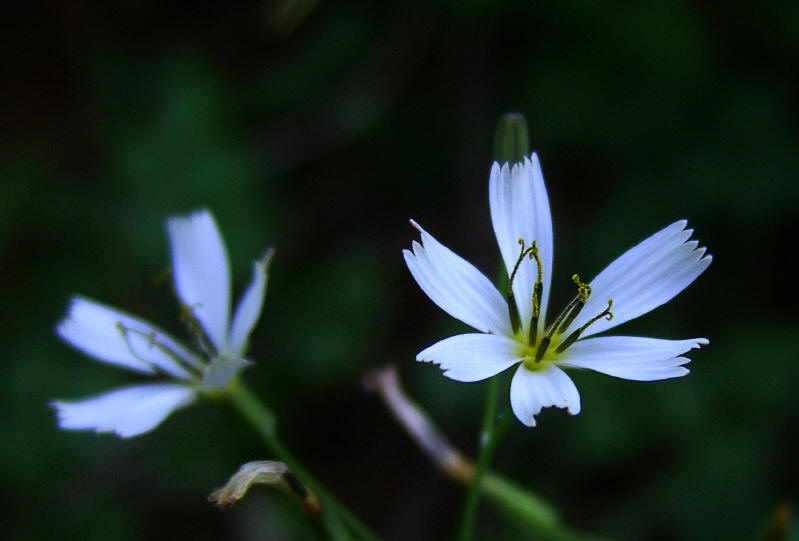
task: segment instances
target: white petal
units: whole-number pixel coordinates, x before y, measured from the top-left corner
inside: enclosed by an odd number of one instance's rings
[[[534,152],[529,159],[525,157],[524,162],[510,167],[506,164],[501,167],[496,163],[492,166],[489,184],[489,200],[493,227],[507,271],[510,276],[520,254],[519,239],[523,239],[527,248],[536,242],[542,262],[543,293],[539,321],[539,332],[543,329],[552,275],[553,259],[553,238],[551,213],[543,177],[537,156]],[[533,307],[532,296],[538,270],[535,260],[525,258],[514,277],[513,288],[524,332],[528,332]]]
[[[234,357],[242,357],[246,349],[249,335],[260,317],[267,283],[269,264],[271,260],[272,251],[270,248],[260,261],[256,261],[253,266],[253,279],[239,302],[232,322],[229,343],[230,354]]]
[[[604,318],[590,325],[582,335],[587,336],[604,331],[648,312],[670,300],[690,284],[705,270],[712,260],[712,256],[704,256],[706,248],[699,248],[696,241],[688,241],[693,230],[684,230],[687,222],[683,220],[670,225],[629,250],[613,262],[591,281],[592,293],[586,305],[564,334],[570,333],[604,310],[609,299],[613,300],[613,319],[609,321]]]
[[[466,334],[450,337],[438,342],[424,350],[417,355],[416,360],[438,364],[444,371],[444,375],[454,380],[465,382],[472,382],[482,380],[493,376],[505,370],[522,359],[518,352],[519,344],[512,339],[501,335],[483,334]]]
[[[566,409],[570,414],[575,415],[579,413],[581,408],[579,392],[567,374],[552,364],[537,371],[528,370],[522,365],[517,369],[511,381],[510,396],[511,406],[514,413],[519,420],[528,427],[536,426],[535,415],[539,414],[543,407],[553,406]]]
[[[403,250],[404,259],[411,273],[424,292],[440,307],[454,317],[482,332],[493,332],[508,335],[512,334],[506,301],[489,280],[471,264],[444,246],[412,220],[411,224],[421,232],[422,244],[414,241],[412,245],[413,251]]]
[[[568,348],[563,355],[563,359],[557,362],[558,366],[588,369],[621,378],[640,381],[648,381],[679,377],[690,372],[683,365],[691,360],[681,356],[688,351],[710,343],[707,339],[701,338],[682,340],[670,340],[640,337],[612,336],[579,340]]]
[[[57,410],[59,426],[64,429],[91,429],[97,432],[113,432],[122,437],[135,436],[153,429],[159,424],[173,411],[194,401],[194,393],[190,388],[176,384],[148,384],[121,388],[95,397],[76,402],[64,402],[58,401],[51,403]]]
[[[193,314],[202,325],[213,345],[218,351],[222,351],[226,344],[230,309],[230,277],[228,257],[223,240],[213,217],[207,210],[201,210],[184,217],[174,217],[167,220],[167,228],[170,241],[174,279],[177,292],[183,303],[191,309]]]
[[[57,326],[57,333],[74,347],[99,360],[143,373],[152,374],[159,370],[176,377],[188,379],[192,377],[177,359],[190,366],[201,367],[202,363],[196,356],[163,331],[147,322],[129,315],[117,309],[80,297],[74,297],[71,302],[67,316]]]

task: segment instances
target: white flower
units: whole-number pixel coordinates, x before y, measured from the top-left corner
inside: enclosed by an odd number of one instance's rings
[[[502,295],[484,275],[412,221],[421,234],[421,244],[413,241],[413,251],[403,250],[406,265],[424,292],[443,310],[481,332],[458,335],[443,340],[418,353],[417,360],[439,364],[445,376],[458,381],[471,382],[489,378],[518,363],[510,388],[510,403],[517,418],[526,426],[536,426],[535,417],[543,407],[556,406],[578,415],[581,401],[575,385],[561,368],[583,368],[631,380],[647,381],[678,377],[687,374],[685,352],[710,342],[703,338],[672,340],[625,336],[589,337],[644,314],[672,299],[706,269],[712,260],[691,236],[686,221],[679,221],[652,235],[620,256],[587,285],[576,274],[572,278],[578,289],[578,294],[548,326],[545,321],[552,275],[553,240],[551,216],[546,190],[536,153],[513,166],[493,164],[489,184],[489,200],[494,231],[510,281],[507,297]]]
[[[127,386],[78,402],[53,401],[60,427],[66,429],[92,429],[98,432],[113,432],[122,437],[134,436],[155,428],[173,411],[194,401],[199,392],[224,388],[248,362],[243,358],[250,333],[260,316],[266,287],[270,250],[261,260],[254,263],[252,282],[240,300],[232,320],[230,318],[231,282],[227,252],[213,216],[205,209],[183,217],[173,217],[167,220],[167,229],[171,248],[174,283],[186,320],[198,346],[200,354],[186,347],[157,327],[122,311],[82,297],[73,297],[67,316],[57,325],[57,333],[73,346],[98,360],[149,376],[163,376],[158,382]]]

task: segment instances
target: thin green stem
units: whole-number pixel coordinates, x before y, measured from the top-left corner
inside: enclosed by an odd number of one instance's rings
[[[493,501],[499,508],[518,521],[533,529],[540,534],[548,534],[559,529],[558,518],[553,508],[544,500],[536,494],[531,492],[527,489],[518,485],[501,475],[488,470],[484,475],[481,487],[485,497]]]
[[[311,490],[316,493],[325,506],[326,521],[331,521],[329,531],[334,538],[344,540],[348,538],[345,531],[337,521],[343,522],[359,539],[366,541],[380,541],[379,537],[319,482],[288,449],[277,436],[275,415],[240,381],[235,381],[230,385],[227,395],[233,405],[257,432],[266,445],[292,472],[299,479]]]
[[[480,440],[480,448],[474,474],[468,489],[458,536],[459,541],[470,541],[472,538],[483,478],[500,438],[504,434],[509,416],[505,413],[498,428],[496,421],[496,398],[499,378],[494,377],[489,380],[482,428]]]
[[[498,474],[489,471],[484,474],[482,489],[485,496],[489,498],[510,516],[515,518],[516,522],[528,531],[536,531],[536,539],[551,541],[608,541],[595,535],[570,529],[560,523],[554,511],[548,503],[535,494]]]

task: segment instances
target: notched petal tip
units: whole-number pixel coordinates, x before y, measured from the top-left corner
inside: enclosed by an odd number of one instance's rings
[[[702,256],[706,253],[707,248],[703,246],[699,246],[700,241],[696,239],[689,241],[689,239],[693,236],[695,229],[691,228],[687,228],[688,223],[688,219],[681,219],[671,225],[667,229],[674,227],[676,229],[678,226],[682,236],[684,237],[684,244],[691,245],[694,249],[693,254],[695,254],[698,260],[703,261],[708,258],[708,262],[712,260],[712,255],[708,254],[703,258]]]
[[[416,355],[415,359],[417,362],[421,362],[425,363],[432,364],[442,369],[442,371],[447,369],[441,367],[442,362],[445,362],[440,360],[436,360],[433,356],[429,355],[429,351],[431,350],[432,346],[420,352]]]
[[[554,366],[533,372],[520,365],[512,379],[510,392],[511,406],[516,417],[526,426],[531,427],[536,425],[536,416],[541,412],[543,408],[554,407],[567,410],[570,415],[577,415],[581,410],[581,403],[579,394],[573,382],[566,373]]]
[[[260,259],[256,261],[256,264],[259,264],[262,272],[267,273],[270,266],[275,253],[275,249],[270,246],[265,250],[264,254]]]
[[[442,372],[440,373],[450,379],[457,380],[453,378],[449,368],[442,366],[443,362],[429,357],[423,356],[426,350],[419,353],[415,358],[416,361],[419,362],[432,365],[438,368]]]
[[[544,408],[540,407],[538,410],[531,414],[530,421],[528,422],[524,419],[517,417],[526,427],[532,428],[537,426],[537,421],[536,417],[541,414]],[[577,416],[580,412],[580,408],[574,409],[570,405],[566,404],[552,404],[545,407],[553,407],[564,410],[571,416]]]
[[[62,319],[58,321],[54,328],[55,333],[62,339],[68,342],[70,341],[66,335],[68,332],[68,327],[72,318],[70,313],[71,311],[71,305],[66,314]],[[74,300],[70,302],[74,302]]]
[[[62,409],[65,404],[69,404],[67,402],[60,400],[52,400],[46,404],[47,406],[55,410],[59,425],[61,424],[63,417]]]
[[[540,162],[537,154],[534,150],[529,156],[524,156],[523,160],[514,165],[519,168],[519,173],[530,173],[536,175],[541,175]]]
[[[661,378],[661,380],[666,379],[672,379],[685,376],[689,374],[690,370],[685,365],[691,362],[690,358],[680,356],[672,359],[673,363],[671,370],[669,372],[668,377]]]

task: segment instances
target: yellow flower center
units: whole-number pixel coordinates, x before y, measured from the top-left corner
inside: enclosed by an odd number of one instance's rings
[[[518,355],[524,359],[522,363],[527,369],[535,371],[558,359],[565,349],[575,342],[590,325],[604,317],[611,321],[613,317],[612,308],[613,300],[609,298],[607,307],[601,312],[564,338],[562,336],[583,308],[591,295],[591,286],[581,281],[577,273],[571,277],[577,288],[577,294],[568,304],[542,336],[538,337],[538,327],[543,290],[543,266],[535,240],[526,248],[524,239],[519,238],[520,254],[510,274],[508,288],[508,309],[514,335],[519,345]],[[533,309],[528,335],[524,336],[512,286],[518,269],[525,257],[536,260],[537,268],[537,278],[533,288],[532,299]]]
[[[550,347],[541,348],[543,339],[536,344],[531,345],[527,343],[525,338],[520,335],[517,338],[518,343],[517,350],[517,356],[523,358],[522,363],[527,370],[536,371],[541,370],[553,362],[559,359],[561,355],[553,345],[559,344],[561,336],[556,334],[551,337],[550,342]]]

